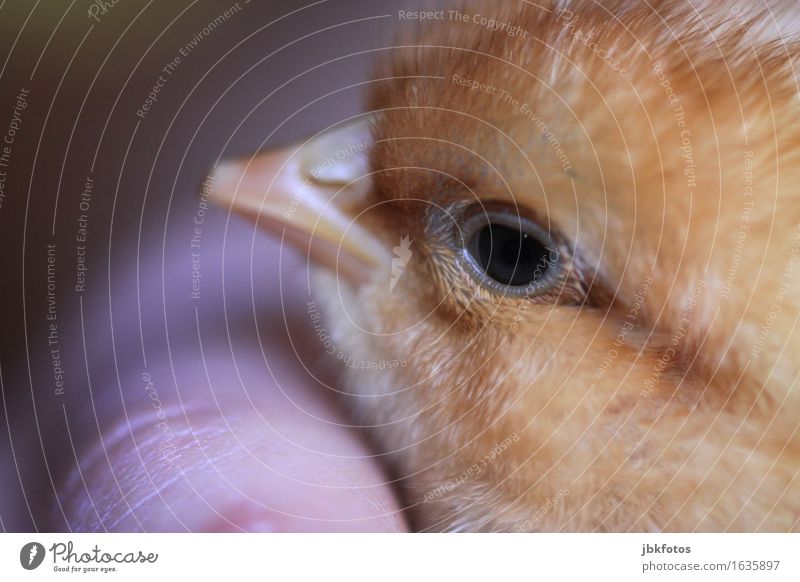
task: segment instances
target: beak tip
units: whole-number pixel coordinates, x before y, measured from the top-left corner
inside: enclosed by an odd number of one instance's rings
[[[243,176],[239,163],[234,161],[223,161],[210,169],[204,182],[204,192],[207,185],[210,185],[214,193],[214,201],[219,205],[225,203],[230,203],[233,199]]]

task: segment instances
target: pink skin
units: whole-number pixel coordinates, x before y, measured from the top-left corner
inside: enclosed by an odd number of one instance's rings
[[[147,404],[128,411],[130,426],[124,420],[104,434],[104,444],[121,485],[115,485],[105,455],[99,443],[82,454],[83,480],[76,470],[67,478],[61,494],[71,526],[76,530],[147,531],[256,531],[261,532],[400,531],[405,527],[393,494],[375,459],[354,432],[348,429],[326,395],[316,392],[296,370],[284,370],[281,385],[263,377],[254,408],[244,397],[218,396],[220,407],[200,389],[182,390],[183,405],[161,405],[169,418],[171,439],[152,429],[155,414]],[[261,355],[256,352],[240,358],[240,371],[246,368]],[[208,367],[216,364],[213,357],[206,360]],[[158,448],[169,441],[169,449]],[[312,415],[327,418],[318,421]]]
[[[141,364],[135,282],[117,297],[124,314],[114,320],[120,380],[101,371],[93,380],[97,415],[87,406],[69,407],[69,436],[57,409],[44,442],[62,443],[63,467],[53,465],[52,472],[60,506],[52,499],[38,499],[53,509],[50,523],[38,518],[37,528],[82,531],[258,531],[262,532],[403,531],[407,527],[390,483],[362,438],[347,423],[346,412],[339,409],[333,391],[314,381],[303,365],[320,360],[319,347],[305,321],[305,266],[294,252],[283,252],[281,273],[287,274],[282,293],[275,276],[280,256],[278,244],[250,231],[243,221],[231,220],[226,253],[226,317],[231,327],[230,340],[215,318],[223,309],[214,299],[200,306],[202,352],[192,305],[185,311],[167,309],[171,353],[144,339],[149,358],[146,369]],[[186,305],[184,267],[186,246],[167,245],[166,269],[180,270],[180,284],[164,286],[168,306],[175,295]],[[235,334],[241,321],[254,318],[248,273],[253,256],[269,277],[255,283],[261,345],[252,330]],[[39,448],[38,440],[12,421],[16,455],[20,457]],[[203,290],[210,296],[220,291],[211,264],[215,259],[209,246],[205,256],[208,273]],[[19,500],[0,496],[0,512],[7,517],[24,509]],[[50,486],[22,481],[30,499],[37,487],[52,497]],[[98,342],[88,350],[107,358],[109,346]],[[0,479],[0,487],[17,479],[10,468]],[[0,450],[3,466],[12,467],[9,451]],[[79,470],[68,444],[70,437],[75,444]],[[70,324],[64,334],[80,333],[79,326]],[[143,313],[150,299],[142,292]],[[96,314],[86,313],[87,328]]]

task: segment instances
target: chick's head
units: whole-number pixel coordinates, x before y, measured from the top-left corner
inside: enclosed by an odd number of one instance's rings
[[[799,504],[784,493],[796,484],[799,450],[791,414],[800,404],[794,380],[800,367],[785,354],[800,347],[792,322],[800,313],[800,296],[791,285],[780,296],[781,318],[772,318],[766,337],[759,330],[798,255],[798,122],[792,66],[798,47],[775,42],[782,12],[741,14],[750,27],[744,29],[715,3],[631,2],[555,2],[471,3],[415,31],[376,68],[368,116],[280,154],[273,153],[218,172],[218,185],[235,207],[301,238],[301,248],[326,267],[316,273],[317,291],[343,372],[346,400],[395,471],[420,529],[464,530],[786,529],[798,528]],[[314,161],[331,151],[343,152],[338,171],[314,171]]]

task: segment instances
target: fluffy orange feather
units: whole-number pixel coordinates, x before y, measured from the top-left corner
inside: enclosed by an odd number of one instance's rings
[[[800,123],[798,91],[800,8],[792,0],[732,6],[722,2],[523,0],[500,3],[477,1],[434,12],[421,26],[414,13],[404,13],[400,41],[377,66],[370,97],[371,135],[363,124],[345,127],[284,151],[225,165],[215,170],[218,200],[276,230],[330,268],[316,272],[317,292],[325,314],[326,342],[343,362],[344,397],[394,473],[417,529],[455,531],[790,531],[800,529],[800,333],[796,331],[800,310]],[[488,231],[531,251],[523,262],[510,246],[483,254]],[[526,289],[506,276],[515,260],[532,285]],[[538,275],[530,257],[544,261]],[[331,154],[343,138],[350,143]]]
[[[458,8],[469,20],[440,19],[412,29],[377,69],[370,105],[374,112],[373,189],[354,209],[364,212],[359,220],[390,248],[409,236],[413,256],[390,294],[383,274],[356,288],[345,287],[329,272],[319,272],[318,283],[335,344],[364,362],[406,359],[406,368],[344,371],[348,400],[401,480],[418,529],[457,531],[779,531],[800,530],[800,389],[800,333],[795,329],[800,315],[800,122],[798,92],[797,3],[787,2],[733,10],[724,2],[538,0],[534,2],[473,2]],[[509,207],[551,232],[565,272],[556,289],[535,297],[515,298],[488,292],[460,268],[450,241],[470,204]],[[508,24],[494,31],[475,14]]]

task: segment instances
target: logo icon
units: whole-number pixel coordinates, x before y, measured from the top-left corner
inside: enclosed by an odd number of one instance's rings
[[[23,568],[27,570],[33,570],[40,566],[45,557],[45,549],[43,545],[37,542],[30,542],[23,546],[20,552],[20,562]]]
[[[413,242],[410,240],[408,234],[407,236],[402,237],[399,246],[393,248],[393,252],[395,256],[392,260],[390,287],[389,291],[392,292],[403,273],[405,268],[412,257],[412,253],[410,248]]]

